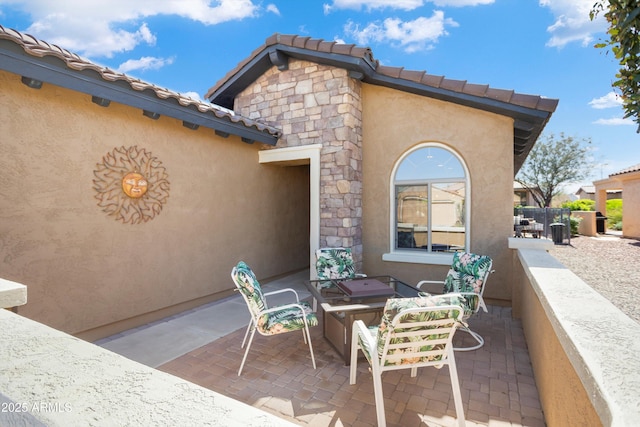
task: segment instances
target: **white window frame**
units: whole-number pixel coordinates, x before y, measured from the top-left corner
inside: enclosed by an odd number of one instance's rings
[[[397,228],[397,213],[395,187],[396,186],[395,179],[398,169],[404,160],[412,153],[421,149],[431,147],[443,149],[450,153],[461,163],[465,176],[465,250],[469,251],[470,244],[471,216],[471,185],[470,174],[466,163],[460,155],[450,147],[444,144],[436,142],[424,142],[413,147],[405,152],[396,162],[390,175],[389,190],[389,216],[390,220],[389,229],[389,252],[384,254],[382,258],[384,261],[408,263],[444,265],[451,265],[453,258],[453,253],[449,252],[422,252],[413,250],[401,249],[395,248]]]

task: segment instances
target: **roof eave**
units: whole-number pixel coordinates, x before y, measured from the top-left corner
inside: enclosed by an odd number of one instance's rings
[[[259,123],[250,127],[239,121],[234,123],[230,115],[221,112],[219,116],[211,110],[200,111],[195,102],[190,105],[183,105],[174,97],[160,98],[151,88],[139,91],[123,80],[107,81],[97,71],[90,69],[71,70],[62,59],[52,56],[38,57],[31,55],[9,40],[0,39],[0,69],[25,77],[90,95],[96,97],[138,108],[145,112],[150,112],[182,120],[185,125],[194,129],[200,126],[212,129],[219,135],[236,135],[246,142],[258,142],[274,146],[281,134],[271,129],[259,129]]]
[[[376,71],[376,64],[365,58],[330,52],[324,52],[280,44],[266,46],[217,87],[215,86],[208,91],[206,96],[211,102],[233,110],[236,96],[274,65],[281,69],[286,69],[286,57],[290,57],[330,65],[348,70],[352,76],[366,83],[388,87],[436,99],[486,111],[514,118],[514,176],[519,171],[536,141],[556,108],[554,104],[550,111],[525,107],[494,99],[427,85],[422,83],[390,76]],[[276,57],[277,64],[273,64]]]

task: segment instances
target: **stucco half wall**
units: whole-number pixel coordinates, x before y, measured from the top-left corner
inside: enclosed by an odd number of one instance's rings
[[[190,130],[181,121],[161,116],[157,121],[144,117],[141,110],[113,102],[105,108],[92,103],[90,96],[47,84],[37,91],[22,84],[18,75],[0,72],[0,239],[0,277],[28,285],[30,301],[18,310],[20,314],[66,332],[94,339],[166,314],[170,311],[229,295],[234,287],[228,273],[239,260],[247,261],[261,280],[305,268],[309,266],[309,167],[304,165],[286,168],[258,163],[259,144],[245,144],[238,137],[218,138],[211,129]],[[170,187],[169,196],[160,213],[150,220],[139,224],[122,223],[109,216],[98,206],[94,186],[94,171],[105,155],[122,146],[135,146],[152,153],[167,171]]]
[[[407,150],[421,143],[432,142],[443,144],[459,154],[466,164],[470,175],[470,251],[491,256],[494,261],[495,273],[491,277],[484,296],[496,300],[510,300],[512,291],[510,256],[508,248],[508,237],[512,234],[513,162],[513,119],[384,87],[363,84],[363,222],[364,272],[370,275],[391,274],[414,285],[421,279],[443,280],[449,266],[383,261],[382,256],[390,250],[390,209],[391,175],[394,165]]]

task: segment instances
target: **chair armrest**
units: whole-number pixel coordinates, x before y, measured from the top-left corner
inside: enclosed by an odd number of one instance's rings
[[[352,340],[357,340],[358,336],[362,337],[362,342],[367,348],[367,352],[372,355],[377,355],[377,347],[376,338],[371,333],[369,329],[366,325],[362,320],[357,320],[353,322],[352,333]]]
[[[478,308],[482,308],[484,312],[488,312],[487,308],[481,295],[474,292],[460,292],[456,294],[458,294],[464,297],[465,296],[473,296],[477,298],[478,300]]]
[[[416,288],[423,290],[422,286],[426,285],[426,288],[427,292],[435,294],[441,294],[443,289],[444,283],[444,281],[443,281],[422,280],[416,284]],[[436,289],[435,285],[440,285],[438,289],[434,292],[433,289]]]
[[[305,310],[303,306],[297,303],[290,303],[292,304],[287,304],[281,305],[263,310],[259,313],[259,316],[270,313],[279,311],[290,308],[298,308],[301,312],[303,317],[307,317],[304,315],[306,314]]]
[[[268,296],[286,292],[293,292],[295,296],[296,300],[296,302],[299,302],[299,298],[297,293],[294,289],[290,288],[286,288],[278,290],[263,293],[264,297]]]

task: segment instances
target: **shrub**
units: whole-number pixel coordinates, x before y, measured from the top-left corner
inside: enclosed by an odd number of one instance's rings
[[[611,199],[606,201],[606,205],[607,227],[613,229],[618,230],[622,230],[622,220],[623,222],[622,213],[622,207],[623,203],[622,199]]]
[[[568,208],[572,211],[595,211],[595,201],[590,199],[579,199],[574,201],[569,201],[562,203],[562,208]]]
[[[583,218],[571,216],[569,219],[570,219],[570,231],[572,236],[579,235],[578,231],[579,225]]]

